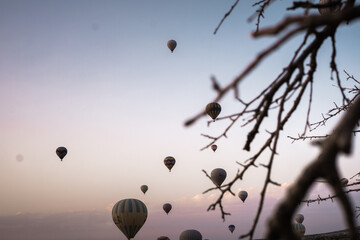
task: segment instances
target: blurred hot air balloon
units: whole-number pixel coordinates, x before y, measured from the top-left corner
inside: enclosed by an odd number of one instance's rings
[[[167,214],[171,211],[172,207],[173,206],[169,203],[165,203],[163,206],[163,209],[166,213]]]
[[[156,239],[158,240],[171,240],[166,236],[161,236]]]
[[[148,188],[148,186],[146,185],[142,185],[140,188],[143,193],[145,194],[147,192]]]
[[[304,216],[301,214],[296,214],[295,217],[295,221],[298,223],[302,223],[304,220]]]
[[[215,102],[214,102],[207,104],[206,108],[206,112],[215,122],[215,120],[220,113],[221,111],[221,105]]]
[[[232,224],[228,226],[228,228],[231,232],[232,234],[235,229],[235,225]]]
[[[238,193],[240,199],[244,202],[246,199],[248,195],[249,194],[245,191],[240,191],[239,194]]]
[[[211,149],[215,152],[217,149],[217,145],[213,144],[212,146],[211,144]]]
[[[56,153],[61,160],[62,162],[62,160],[67,154],[67,149],[64,147],[59,147],[56,149]]]
[[[164,161],[165,166],[169,169],[170,172],[173,166],[174,166],[176,161],[175,162],[175,158],[171,156],[167,156],[164,160]]]
[[[167,42],[167,46],[171,51],[172,52],[173,52],[177,45],[177,42],[174,40],[170,40]]]
[[[220,187],[221,185],[224,181],[227,175],[226,171],[224,169],[220,168],[215,168],[217,169],[213,169],[211,173],[211,179],[216,186]]]
[[[202,236],[200,232],[196,230],[192,229],[187,230],[183,231],[180,235],[179,240],[202,240]]]
[[[340,182],[343,187],[347,185],[349,181],[347,178],[342,178],[341,177]]]
[[[126,236],[128,240],[135,237],[137,233],[141,228],[145,222],[147,218],[147,209],[145,205],[142,201],[135,199],[124,199],[119,201],[113,206],[112,213],[112,217],[115,224],[122,232]]]
[[[293,225],[292,223],[293,230],[296,235],[300,238],[302,238],[304,235],[306,231],[306,230],[305,226],[301,223],[294,223]]]
[[[339,11],[341,7],[341,0],[319,0],[319,5],[331,4],[332,3],[335,5],[327,7],[322,8],[318,8],[319,13],[322,15],[328,14]]]

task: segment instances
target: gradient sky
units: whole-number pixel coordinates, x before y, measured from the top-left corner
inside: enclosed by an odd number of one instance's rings
[[[244,161],[253,154],[242,150],[248,129],[237,126],[228,134],[229,138],[218,142],[218,150],[214,154],[210,149],[198,151],[209,142],[199,134],[220,134],[228,123],[219,121],[208,129],[206,116],[190,128],[184,128],[183,123],[206,106],[216,95],[211,89],[210,75],[214,75],[223,86],[230,81],[264,48],[273,42],[275,38],[251,39],[250,32],[256,27],[254,22],[248,23],[247,19],[255,10],[248,1],[241,1],[216,35],[211,34],[234,1],[194,0],[177,1],[173,0],[63,1],[33,1],[0,0],[0,160],[0,235],[9,239],[63,239],[126,239],[113,223],[110,214],[112,206],[119,200],[126,198],[139,198],[148,206],[149,218],[135,239],[140,240],[155,239],[162,234],[176,240],[182,231],[191,228],[198,229],[204,237],[213,240],[234,239],[249,230],[257,207],[265,171],[261,169],[251,169],[241,183],[236,184],[234,191],[247,190],[250,196],[244,204],[238,197],[226,196],[225,208],[233,213],[223,223],[219,211],[207,212],[207,208],[217,196],[217,192],[201,193],[213,185],[201,171],[221,167],[227,171],[228,179],[232,179],[238,168],[236,161]],[[283,187],[271,187],[255,237],[263,236],[265,222],[277,202],[305,165],[313,159],[318,151],[307,142],[292,143],[286,136],[295,136],[303,130],[306,108],[304,103],[282,134],[278,157],[274,167],[275,181],[282,183]],[[291,52],[302,39],[297,37],[260,65],[240,86],[240,95],[248,100],[274,79],[292,56]],[[330,45],[328,40],[319,53],[319,65],[315,77],[312,121],[318,121],[335,102],[340,103],[340,96],[330,77],[329,65]],[[358,21],[345,26],[337,33],[338,65],[342,78],[344,69],[359,79],[360,50],[357,46],[360,38],[360,25]],[[308,234],[344,229],[343,219],[336,203],[313,204],[309,207],[301,206],[299,210],[304,214]],[[340,158],[339,167],[344,177],[350,177],[359,171],[360,144],[355,139],[354,155]],[[294,12],[284,12],[290,1],[277,1],[268,11],[262,25],[267,26]],[[222,100],[223,115],[237,111],[240,107],[231,94]],[[316,197],[318,193],[326,196],[331,192],[322,184],[316,184],[308,197]],[[163,164],[163,159],[170,154],[178,160],[170,174]],[[67,146],[68,154],[61,163],[54,151],[59,146]],[[179,44],[173,54],[165,47],[168,39],[175,39]],[[331,121],[327,126],[314,133],[319,135],[330,131],[336,121]],[[162,211],[162,204],[172,202],[173,208],[168,216]],[[267,135],[263,132],[254,143],[254,150]],[[144,196],[139,189],[142,184],[149,185],[149,191]],[[226,227],[231,223],[237,226],[232,236]],[[353,202],[360,206],[359,194],[352,194]],[[270,119],[266,126],[272,128]]]

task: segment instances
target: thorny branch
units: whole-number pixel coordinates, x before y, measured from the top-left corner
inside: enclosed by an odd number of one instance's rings
[[[230,120],[230,124],[225,129],[223,133],[216,137],[205,134],[202,135],[212,141],[202,149],[207,148],[223,137],[227,136],[228,131],[242,118],[245,122],[240,126],[253,125],[247,136],[247,140],[244,146],[244,150],[250,151],[251,144],[259,132],[266,118],[273,112],[277,112],[276,126],[270,131],[267,139],[254,155],[243,163],[238,163],[242,168],[230,182],[219,187],[207,189],[204,193],[215,190],[220,190],[220,194],[216,201],[209,206],[208,210],[214,210],[219,205],[223,220],[229,213],[224,210],[222,202],[224,194],[228,192],[234,195],[231,189],[235,182],[243,180],[244,175],[250,167],[257,167],[257,160],[266,150],[270,152],[270,157],[266,165],[261,164],[267,171],[257,212],[252,226],[248,233],[244,234],[239,238],[248,237],[252,240],[262,209],[268,184],[281,185],[272,180],[271,172],[277,151],[277,146],[281,131],[296,110],[304,96],[305,91],[310,88],[310,93],[305,131],[315,127],[309,123],[309,118],[313,92],[312,88],[313,78],[317,65],[317,53],[326,39],[330,39],[332,43],[332,55],[330,61],[331,72],[335,74],[336,82],[343,100],[343,108],[338,108],[338,113],[334,110],[331,114],[338,114],[344,112],[344,116],[331,135],[318,144],[322,150],[319,156],[305,168],[304,172],[290,189],[287,195],[277,207],[274,216],[270,220],[266,239],[296,239],[290,225],[291,217],[314,181],[319,178],[325,178],[329,183],[340,203],[343,208],[352,239],[356,239],[357,235],[355,230],[353,209],[339,182],[339,175],[336,165],[336,156],[340,153],[350,154],[351,148],[351,139],[354,129],[360,118],[360,98],[357,93],[350,101],[345,93],[346,89],[342,86],[336,62],[336,55],[335,34],[338,27],[344,23],[348,23],[352,20],[360,18],[360,6],[354,6],[355,0],[346,1],[342,10],[337,13],[320,16],[320,15],[307,15],[309,8],[318,8],[320,5],[314,4],[305,6],[296,1],[291,9],[305,8],[305,14],[300,16],[291,16],[271,27],[259,29],[260,18],[264,16],[265,7],[270,4],[273,0],[260,0],[253,5],[260,6],[257,16],[257,28],[251,35],[256,38],[269,35],[283,35],[259,54],[242,72],[223,88],[218,85],[215,78],[212,79],[213,87],[217,94],[213,101],[218,103],[229,91],[234,90],[234,96],[242,106],[242,110],[237,113],[218,118],[217,121]],[[289,63],[272,83],[250,101],[244,101],[238,95],[239,83],[263,60],[299,33],[304,33],[303,41],[295,51],[293,57]],[[206,114],[204,110],[185,122],[185,126],[189,126]],[[216,29],[215,33],[224,21],[231,13],[239,1],[237,1],[225,15]],[[354,78],[346,73],[349,79]],[[204,171],[207,177],[212,178]]]

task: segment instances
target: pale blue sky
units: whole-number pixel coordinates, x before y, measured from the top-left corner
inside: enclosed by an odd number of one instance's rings
[[[120,199],[134,197],[143,200],[147,205],[151,215],[135,240],[150,239],[162,235],[165,227],[171,239],[176,239],[181,231],[187,228],[199,228],[206,239],[221,239],[225,235],[233,240],[249,229],[258,200],[264,171],[252,169],[234,189],[247,189],[250,194],[246,206],[236,197],[227,199],[228,206],[235,213],[223,224],[219,212],[207,213],[206,208],[214,198],[213,194],[200,195],[205,190],[213,185],[201,171],[221,167],[227,170],[229,180],[235,175],[238,167],[235,162],[247,159],[252,154],[242,151],[247,129],[234,128],[227,139],[219,141],[216,154],[210,150],[198,151],[208,142],[199,133],[219,134],[227,123],[218,122],[208,129],[205,117],[191,128],[183,127],[185,120],[200,111],[215,96],[210,86],[210,76],[214,74],[223,85],[231,81],[261,51],[276,38],[252,39],[249,34],[255,27],[255,22],[247,23],[247,19],[255,10],[249,2],[241,1],[230,17],[225,22],[216,35],[211,34],[234,1],[146,1],[4,1],[0,3],[0,120],[0,190],[0,221],[8,223],[0,231],[11,239],[18,239],[10,229],[18,229],[37,239],[49,239],[49,231],[32,232],[22,227],[22,220],[28,224],[36,218],[39,225],[47,223],[49,229],[55,228],[48,219],[53,217],[65,220],[58,224],[59,234],[64,234],[64,239],[101,239],[82,225],[78,226],[79,231],[69,229],[67,218],[77,222],[84,217],[99,227],[97,233],[109,234],[107,239],[124,238],[110,219],[109,208]],[[294,136],[303,130],[305,108],[301,108],[284,131],[275,168],[276,181],[284,183],[284,187],[272,190],[256,237],[262,236],[264,222],[287,185],[291,183],[304,165],[314,158],[317,150],[306,143],[291,143],[285,136]],[[292,55],[292,51],[301,38],[296,38],[265,61],[241,84],[240,92],[242,97],[249,98],[274,79]],[[339,103],[339,95],[329,78],[330,42],[319,53],[319,65],[316,75],[313,120],[319,120],[335,100]],[[339,71],[345,69],[355,76],[359,76],[360,49],[356,47],[360,36],[360,26],[358,22],[343,27],[337,34]],[[330,210],[325,204],[304,209],[308,232],[330,231],[335,227],[342,228],[342,220],[330,218],[339,214],[339,210]],[[293,12],[283,13],[289,1],[277,1],[266,13],[262,26],[267,26]],[[359,171],[360,151],[356,149],[354,156],[348,159],[341,159],[341,172],[347,178]],[[238,105],[230,93],[222,102],[223,114],[238,111]],[[170,174],[163,164],[163,159],[169,155],[175,156],[177,162]],[[61,163],[54,151],[58,146],[66,146],[69,152]],[[169,216],[164,215],[161,207],[164,202],[172,202],[173,209]],[[173,54],[166,48],[166,42],[173,38],[179,43]],[[237,228],[232,236],[227,229],[228,224],[235,224]],[[145,196],[139,191],[142,184],[150,186]],[[260,134],[253,148],[261,143],[266,134]],[[320,185],[313,194],[329,192]],[[25,158],[21,163],[15,160],[19,153]],[[320,211],[316,216],[306,218],[306,213],[310,215],[315,211]],[[334,123],[330,122],[327,128],[317,133],[327,132]]]

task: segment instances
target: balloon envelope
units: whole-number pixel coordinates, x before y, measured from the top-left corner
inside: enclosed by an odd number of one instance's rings
[[[170,172],[173,166],[174,166],[176,161],[175,162],[175,158],[171,156],[167,156],[164,160],[164,161],[165,166],[169,169]]]
[[[206,108],[206,112],[211,118],[215,120],[218,115],[220,114],[221,110],[221,105],[215,102],[213,102],[208,104],[207,104]]]
[[[213,144],[212,146],[211,144],[211,149],[215,152],[217,149],[217,145]]]
[[[56,153],[57,155],[61,160],[62,162],[62,160],[67,154],[67,149],[64,147],[59,147],[56,149]]]
[[[177,45],[177,42],[174,40],[170,40],[167,42],[167,46],[171,51],[172,52],[173,52]]]
[[[235,229],[235,225],[232,224],[228,226],[228,228],[231,232],[232,234]]]
[[[299,237],[302,238],[304,235],[306,231],[306,230],[305,226],[301,223],[295,223],[292,225],[294,233]]]
[[[340,179],[340,182],[343,187],[347,185],[349,181],[348,180],[347,178],[344,178]]]
[[[302,223],[304,220],[304,216],[301,214],[296,214],[295,217],[295,221],[298,223]]]
[[[245,191],[240,191],[239,194],[239,198],[244,202],[246,199],[248,195],[249,194]]]
[[[202,240],[202,236],[200,232],[196,230],[192,229],[187,230],[183,231],[180,235],[179,240]]]
[[[142,201],[135,199],[124,199],[119,201],[113,206],[112,213],[112,217],[115,224],[128,239],[134,238],[137,233],[141,228],[145,222],[147,218],[147,209],[145,205]]]
[[[213,169],[211,173],[211,179],[216,186],[220,187],[221,185],[224,181],[227,175],[226,171],[224,169],[220,168],[215,168],[217,169]]]
[[[146,185],[142,185],[140,188],[143,193],[145,194],[147,192],[148,188],[148,186]]]
[[[167,215],[169,213],[172,208],[172,205],[170,203],[166,203],[163,205],[163,209],[166,213]]]

